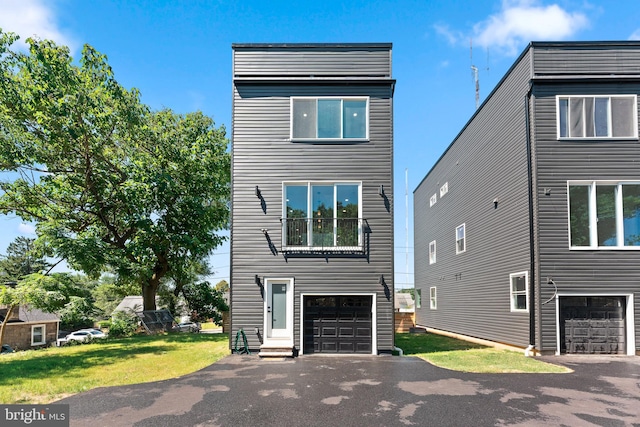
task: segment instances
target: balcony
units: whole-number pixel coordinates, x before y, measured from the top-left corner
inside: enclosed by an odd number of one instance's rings
[[[282,218],[282,251],[292,253],[360,253],[364,251],[364,220],[360,218]]]

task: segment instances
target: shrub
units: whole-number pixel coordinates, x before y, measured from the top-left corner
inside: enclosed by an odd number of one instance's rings
[[[138,324],[138,316],[132,316],[123,312],[117,312],[112,318],[109,328],[109,337],[113,338],[126,337],[130,336],[134,334],[137,328]]]

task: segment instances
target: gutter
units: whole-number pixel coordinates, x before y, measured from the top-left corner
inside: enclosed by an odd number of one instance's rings
[[[525,351],[525,356],[531,356],[536,354],[535,345],[535,322],[536,318],[535,311],[535,288],[536,280],[535,269],[536,265],[535,254],[534,229],[534,210],[533,203],[534,199],[533,188],[533,175],[531,134],[530,113],[530,102],[532,94],[531,89],[533,82],[530,82],[530,87],[524,99],[525,109],[525,115],[527,162],[528,184],[529,229],[530,271],[529,296],[529,345]]]

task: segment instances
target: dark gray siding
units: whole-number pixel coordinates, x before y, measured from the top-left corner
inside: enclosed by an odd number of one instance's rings
[[[526,134],[525,127],[525,100],[529,79],[529,63],[526,54],[485,103],[414,192],[415,283],[422,295],[422,309],[417,309],[416,318],[419,325],[526,347],[529,341],[529,313],[510,312],[510,289],[509,274],[530,271]],[[466,253],[455,254],[455,228],[463,223],[466,227]],[[437,310],[429,309],[429,288],[433,286],[437,287]],[[436,263],[430,265],[428,254],[429,242],[436,240]],[[439,188],[448,182],[448,193],[440,198]],[[437,203],[431,207],[429,200],[433,193],[437,193]],[[494,199],[499,202],[494,209]]]
[[[631,42],[626,42],[622,44],[610,43],[588,44],[573,43],[565,44],[560,43],[554,44],[534,44],[533,59],[535,74],[539,76],[578,75],[640,74],[640,59],[638,52],[640,44]]]
[[[252,332],[257,326],[263,334],[263,299],[254,277],[291,277],[295,278],[294,293],[294,344],[300,350],[300,293],[328,293],[343,294],[363,292],[376,294],[377,326],[377,351],[390,351],[393,347],[393,300],[385,295],[385,289],[378,282],[382,274],[393,295],[392,93],[393,89],[391,80],[369,84],[345,85],[338,82],[323,85],[312,82],[245,82],[236,79],[234,86],[232,151],[233,157],[232,186],[231,279],[232,335],[241,327],[247,332],[250,348],[255,349],[260,346],[259,337]],[[362,183],[362,215],[371,229],[367,254],[355,256],[317,255],[305,257],[287,257],[281,251],[282,183],[292,181],[357,181]],[[370,96],[370,141],[356,143],[311,143],[289,142],[291,96]],[[235,52],[235,70],[270,69],[269,74],[285,74],[299,66],[309,72],[317,68],[349,74],[331,51],[324,56],[318,52],[310,52],[315,59],[307,63],[308,53],[283,51],[265,52],[245,48]],[[389,207],[378,193],[379,185],[384,185]],[[274,253],[261,229],[268,228],[268,236],[278,252]],[[256,185],[264,198],[266,213],[255,193]],[[385,73],[390,71],[390,52],[387,47],[386,53]],[[368,72],[369,60],[363,60],[361,66]],[[371,69],[376,69],[380,66],[374,62]]]
[[[569,250],[567,180],[625,180],[640,181],[640,145],[637,140],[581,141],[558,141],[556,137],[556,95],[613,94],[640,94],[640,83],[593,83],[535,84],[534,91],[537,174],[538,180],[536,188],[539,208],[540,266],[541,290],[540,296],[543,301],[554,296],[555,287],[546,284],[546,278],[551,277],[558,287],[560,293],[580,293],[584,295],[608,293],[635,293],[636,348],[639,342],[640,318],[640,252],[633,250]],[[540,308],[543,341],[541,350],[556,351],[556,310],[554,301]],[[589,55],[582,59],[588,63],[595,60]],[[640,59],[640,51],[635,50],[636,61]],[[621,72],[628,68],[618,68],[613,71]],[[545,188],[550,190],[550,195],[545,195]]]
[[[240,78],[244,77],[269,76],[283,77],[300,76],[334,76],[342,77],[365,76],[374,76],[391,77],[390,45],[369,45],[365,48],[356,45],[349,47],[328,47],[323,45],[295,47],[291,46],[264,48],[265,47],[237,46],[234,50],[234,77]]]

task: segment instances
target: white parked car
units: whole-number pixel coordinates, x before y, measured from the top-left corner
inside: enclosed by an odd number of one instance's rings
[[[108,336],[101,331],[97,329],[90,328],[88,329],[83,329],[73,332],[69,334],[65,337],[65,343],[71,340],[83,342],[88,342],[94,339],[102,339]]]
[[[199,323],[189,322],[181,322],[176,325],[172,330],[174,331],[181,332],[193,332],[197,333],[201,331],[201,327]]]

